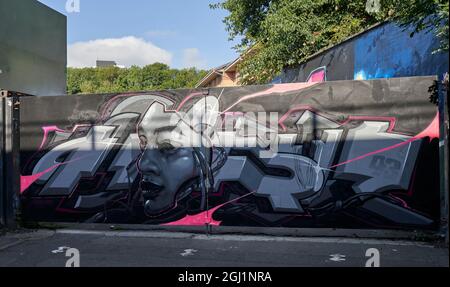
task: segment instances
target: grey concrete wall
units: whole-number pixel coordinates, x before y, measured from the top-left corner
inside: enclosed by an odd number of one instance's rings
[[[65,16],[34,0],[0,0],[0,89],[11,90],[34,95],[44,95],[49,96],[66,94],[67,38],[67,22]]]

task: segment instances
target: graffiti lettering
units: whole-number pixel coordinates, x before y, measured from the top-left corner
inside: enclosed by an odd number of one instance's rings
[[[346,88],[320,88],[335,83],[318,83],[277,85],[264,90],[257,90],[243,95],[231,94],[226,99],[222,91],[208,95],[197,93],[170,97],[165,93],[144,93],[133,95],[117,95],[101,104],[95,124],[86,126],[76,122],[67,132],[60,128],[45,129],[44,142],[40,144],[39,153],[30,158],[23,181],[26,185],[23,192],[24,204],[34,216],[43,208],[54,208],[55,215],[93,222],[123,222],[161,224],[200,224],[232,225],[239,221],[243,224],[271,226],[297,226],[316,220],[335,223],[331,218],[344,210],[352,220],[362,214],[365,222],[372,224],[427,226],[433,225],[433,220],[411,209],[407,200],[391,195],[392,191],[410,193],[421,147],[429,142],[422,139],[434,128],[431,112],[429,127],[422,126],[410,135],[395,132],[397,122],[394,116],[337,115],[312,108],[313,101],[301,104],[308,99],[320,96],[328,100],[338,97]],[[360,95],[368,90],[366,83],[350,84],[354,92],[343,95]]]

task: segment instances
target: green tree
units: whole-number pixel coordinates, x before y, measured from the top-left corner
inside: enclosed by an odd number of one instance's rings
[[[111,93],[133,91],[169,89],[186,88],[191,88],[206,75],[206,71],[194,69],[172,69],[167,65],[160,63],[156,63],[143,67],[133,66],[129,68],[122,69],[117,67],[93,68],[67,68],[67,90],[68,94],[93,93]]]
[[[440,38],[440,48],[434,52],[439,52],[448,51],[449,47],[449,4],[448,0],[383,0],[382,4],[385,10],[389,10],[389,13],[393,20],[399,22],[403,27],[414,26],[414,31],[411,35],[412,37],[416,33],[421,31],[432,32]]]
[[[116,91],[118,92],[129,91],[138,91],[143,90],[143,80],[142,69],[137,66],[133,66],[127,69],[126,69],[120,74],[116,80],[118,90]]]
[[[405,25],[414,24],[418,31],[431,27],[437,27],[438,23],[444,22],[447,14],[447,48],[448,46],[448,3],[444,4],[443,0],[330,0],[226,0],[210,6],[214,9],[224,9],[229,11],[229,15],[224,19],[231,40],[240,38],[240,42],[235,48],[244,55],[240,68],[242,84],[252,84],[267,83],[286,66],[299,63],[320,50],[338,43],[346,38],[364,30],[374,24],[389,19],[393,19]],[[373,1],[377,9],[373,12],[366,6]],[[439,35],[445,35],[445,30],[439,30]],[[429,15],[439,15],[437,18]]]
[[[153,63],[155,64],[148,65],[142,68],[143,83],[143,88],[147,90],[160,89],[165,81],[169,78],[170,78],[170,68],[168,65],[160,63]]]

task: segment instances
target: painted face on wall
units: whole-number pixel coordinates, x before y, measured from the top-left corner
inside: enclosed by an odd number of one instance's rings
[[[141,188],[145,202],[145,209],[147,214],[156,215],[175,207],[179,191],[184,184],[199,176],[197,167],[192,148],[181,147],[181,144],[171,140],[168,136],[169,132],[163,132],[154,134],[140,134],[142,153],[139,162],[139,168],[142,174]]]
[[[142,152],[138,164],[142,177],[141,188],[145,204],[145,210],[148,215],[157,215],[176,207],[176,202],[183,197],[182,186],[198,177],[199,173],[194,155],[194,149],[185,143],[188,141],[186,130],[190,127],[182,127],[179,119],[175,116],[164,111],[164,105],[156,102],[149,109],[140,124],[138,129],[141,149]]]
[[[141,149],[141,154],[138,164],[142,177],[141,188],[145,202],[145,210],[148,215],[158,215],[176,207],[176,202],[189,194],[192,186],[197,184],[202,172],[200,167],[202,162],[206,162],[205,155],[207,150],[204,146],[207,132],[207,127],[215,124],[215,113],[205,113],[205,109],[210,111],[219,109],[217,99],[212,97],[200,99],[186,114],[166,111],[166,105],[155,101],[145,114],[138,127]]]

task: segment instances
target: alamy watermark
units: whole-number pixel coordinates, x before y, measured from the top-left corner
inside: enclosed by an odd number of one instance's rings
[[[374,248],[371,248],[367,250],[365,255],[369,258],[366,262],[365,268],[366,267],[380,267],[380,253],[378,249]]]
[[[62,253],[65,249],[65,256],[69,258],[66,262],[65,267],[70,268],[80,268],[80,251],[76,248],[61,247],[57,250],[53,251],[53,253]],[[365,254],[366,258],[368,258],[366,262],[365,267],[381,267],[380,252],[376,247],[367,249]],[[345,261],[345,255],[341,255],[337,254],[338,255],[332,255],[332,261]]]
[[[366,11],[369,13],[376,13],[380,12],[381,8],[381,0],[367,0],[366,5]],[[80,11],[80,0],[66,0],[66,12],[71,13],[79,13]]]
[[[78,249],[74,248],[71,248],[67,250],[65,256],[70,258],[66,261],[66,266],[64,267],[73,268],[79,268],[80,266],[80,252]]]
[[[67,13],[79,13],[80,11],[80,0],[67,0],[66,3],[65,8]]]
[[[367,0],[366,5],[366,11],[369,13],[377,13],[381,11],[381,0]]]

